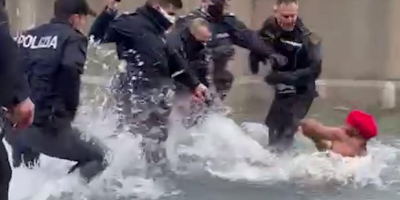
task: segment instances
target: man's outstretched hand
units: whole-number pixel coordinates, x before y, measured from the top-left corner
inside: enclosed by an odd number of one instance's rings
[[[6,116],[8,120],[12,123],[14,127],[18,129],[22,129],[26,128],[32,124],[34,117],[34,105],[30,98],[27,98],[27,99],[16,105],[8,110]]]

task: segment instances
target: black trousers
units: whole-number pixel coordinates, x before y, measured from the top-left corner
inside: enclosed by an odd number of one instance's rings
[[[43,126],[33,125],[26,129],[21,131],[17,131],[9,128],[6,129],[6,139],[13,148],[13,159],[22,159],[28,166],[36,161],[31,159],[37,159],[40,153],[53,157],[78,162],[75,166],[71,168],[70,173],[79,168],[82,176],[85,180],[90,181],[97,175],[103,171],[106,167],[107,163],[105,159],[106,149],[97,139],[83,134],[76,128],[72,127],[70,122],[63,123],[58,123],[58,127],[50,126]]]
[[[213,84],[215,85],[216,91],[220,96],[221,99],[224,100],[233,86],[234,79],[234,75],[229,71],[229,67],[228,65],[229,59],[224,59],[226,60],[214,60],[213,65]]]
[[[279,94],[276,94],[265,122],[269,129],[269,145],[274,149],[278,151],[283,151],[289,149],[293,143],[294,135],[297,131],[300,122],[307,114],[309,110],[316,95],[307,93],[308,94],[287,94],[283,95]]]
[[[1,140],[0,143],[0,200],[8,200],[9,185],[11,178],[12,174],[12,170],[10,164],[9,166],[9,162],[8,155],[3,142]],[[0,139],[2,140],[2,138],[0,135]]]

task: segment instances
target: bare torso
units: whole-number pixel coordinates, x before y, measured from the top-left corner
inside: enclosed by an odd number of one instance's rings
[[[334,141],[333,143],[332,141],[331,151],[337,154],[339,154],[345,157],[351,157],[362,156],[366,155],[366,151],[365,148],[358,145],[354,145],[347,143],[349,142],[338,141]]]
[[[323,148],[320,144],[318,150],[327,150],[340,155],[347,157],[365,156],[367,153],[365,146],[360,144],[357,140],[347,135],[345,130],[341,128],[336,128],[337,134],[340,135],[339,140],[329,141],[323,141],[324,145],[323,144]]]

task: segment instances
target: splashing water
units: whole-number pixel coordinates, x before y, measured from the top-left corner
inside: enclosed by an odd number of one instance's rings
[[[209,117],[205,122],[198,127],[191,129],[189,134],[184,132],[178,128],[171,130],[171,141],[170,148],[174,148],[175,154],[169,155],[174,163],[176,168],[180,169],[182,164],[190,158],[190,162],[195,162],[202,165],[205,170],[214,176],[232,181],[243,181],[255,183],[270,184],[275,184],[279,182],[317,183],[334,181],[344,185],[351,184],[362,187],[371,184],[380,187],[390,184],[391,180],[384,180],[385,176],[385,170],[395,170],[389,165],[397,160],[396,158],[399,153],[399,149],[382,144],[376,141],[372,141],[368,148],[371,155],[361,158],[343,158],[339,156],[330,156],[329,158],[327,153],[316,153],[311,143],[301,136],[297,136],[296,149],[294,155],[287,155],[278,157],[263,147],[268,139],[267,132],[267,128],[259,124],[251,123],[244,123],[241,127],[237,125],[231,120],[221,116],[215,115]],[[399,179],[397,171],[395,178]]]
[[[222,180],[224,184],[241,183],[248,185],[256,184],[266,188],[272,186],[290,184],[317,186],[332,182],[341,186],[349,185],[362,188],[371,185],[379,188],[394,187],[400,183],[400,170],[397,166],[400,145],[396,144],[391,146],[375,141],[370,142],[368,147],[370,155],[363,158],[354,158],[328,157],[326,153],[315,153],[315,149],[309,141],[303,137],[296,136],[295,152],[291,155],[278,156],[267,150],[268,130],[265,126],[254,123],[245,123],[239,126],[232,120],[217,114],[212,114],[198,125],[187,130],[173,119],[170,129],[170,136],[167,142],[167,152],[171,168],[180,177],[192,177],[196,180],[204,179],[204,174],[208,174],[211,179]],[[179,199],[180,194],[189,193],[185,190],[176,186],[176,180],[170,177],[149,177],[146,173],[146,163],[140,148],[141,138],[135,137],[128,133],[114,133],[117,118],[109,109],[111,103],[107,90],[98,86],[95,92],[88,88],[84,88],[84,103],[77,119],[76,124],[82,131],[100,138],[112,151],[110,158],[111,162],[109,168],[89,185],[82,184],[78,174],[66,175],[67,170],[75,163],[41,156],[41,167],[31,170],[23,168],[14,169],[10,192],[11,200],[80,199]],[[92,64],[102,66],[102,70],[116,70],[109,65],[119,66],[120,62],[115,62],[115,52],[102,48],[96,44],[91,44],[93,57],[89,60]],[[187,198],[196,200],[197,196],[192,196]],[[108,63],[106,67],[98,63]]]

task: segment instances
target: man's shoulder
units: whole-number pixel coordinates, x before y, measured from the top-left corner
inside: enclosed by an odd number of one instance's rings
[[[259,34],[265,39],[274,39],[278,36],[276,36],[277,30],[277,25],[275,17],[271,16],[264,21],[264,22],[261,29],[259,30]]]
[[[196,18],[201,18],[206,19],[207,17],[207,15],[203,12],[202,11],[197,9],[198,10],[194,10],[189,13],[185,15],[182,15],[178,17],[178,20],[192,20]]]
[[[236,15],[232,12],[227,12],[226,14],[225,12],[223,16],[226,18],[235,18],[236,20]]]
[[[304,36],[308,38],[311,44],[316,45],[320,44],[322,41],[322,37],[316,33],[316,32],[312,30],[304,24],[302,19],[300,18],[299,18],[296,25],[300,30]]]

